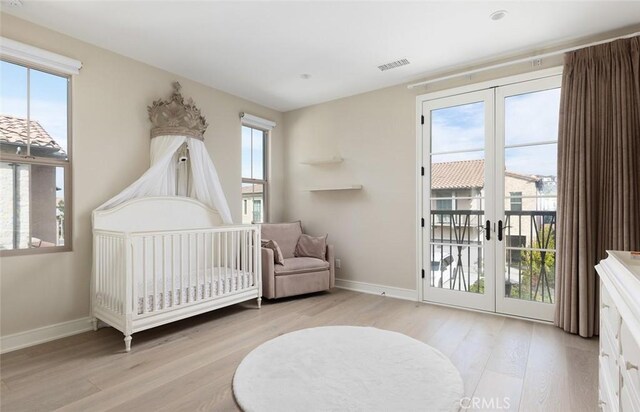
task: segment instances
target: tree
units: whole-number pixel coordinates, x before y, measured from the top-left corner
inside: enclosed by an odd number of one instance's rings
[[[531,300],[552,302],[554,297],[555,281],[555,252],[545,250],[555,250],[555,225],[549,224],[544,224],[537,237],[531,243],[531,248],[540,250],[525,250],[521,252],[522,266],[520,286],[512,288],[511,296],[516,297],[528,295]]]

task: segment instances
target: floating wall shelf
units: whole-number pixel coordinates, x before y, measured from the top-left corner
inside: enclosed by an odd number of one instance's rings
[[[337,156],[333,156],[335,157],[327,158],[311,159],[301,162],[301,164],[310,165],[320,165],[337,164],[343,162],[344,158]]]
[[[336,186],[332,187],[316,188],[312,188],[306,189],[311,192],[333,191],[357,190],[360,190],[364,187],[361,185],[355,184],[353,185]]]

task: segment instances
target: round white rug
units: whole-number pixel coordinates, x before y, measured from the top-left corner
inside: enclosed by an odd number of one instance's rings
[[[432,347],[403,334],[369,327],[333,326],[300,330],[280,336],[261,345],[248,354],[237,368],[233,381],[233,391],[239,405],[246,412],[271,411],[426,411],[447,411],[458,410],[463,392],[463,384],[460,374],[447,357]]]

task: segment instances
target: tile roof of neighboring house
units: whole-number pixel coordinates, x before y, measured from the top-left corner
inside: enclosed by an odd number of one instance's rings
[[[435,189],[475,188],[484,187],[484,160],[471,160],[469,161],[461,161],[437,163],[433,163],[431,171],[432,188]]]
[[[484,168],[485,164],[484,160],[470,160],[466,161],[460,161],[437,163],[432,164],[432,189],[461,189],[480,188],[484,186]],[[505,174],[510,177],[536,182],[539,180],[536,176],[525,175],[506,171]]]
[[[20,146],[27,144],[27,119],[13,116],[4,115],[0,115],[0,142]],[[52,151],[62,151],[61,147],[45,130],[38,121],[32,120],[30,129],[31,135],[31,146],[49,149]]]
[[[245,186],[243,185],[242,189],[242,193],[245,194],[254,194],[252,193],[258,194],[262,194],[262,189],[261,184],[254,184],[249,186]]]

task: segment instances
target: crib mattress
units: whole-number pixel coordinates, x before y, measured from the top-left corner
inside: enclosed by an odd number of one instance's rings
[[[143,314],[146,306],[146,312],[156,311],[196,301],[230,293],[237,290],[242,290],[253,286],[251,272],[228,268],[217,267],[206,271],[202,270],[196,275],[195,273],[181,275],[177,274],[166,281],[166,295],[164,291],[165,285],[159,273],[156,277],[156,287],[154,291],[152,276],[144,282],[140,278],[137,284],[137,314]],[[108,299],[108,295],[103,293],[97,293],[96,297],[100,305],[103,300]],[[146,305],[144,297],[145,293],[144,285],[146,282]]]

